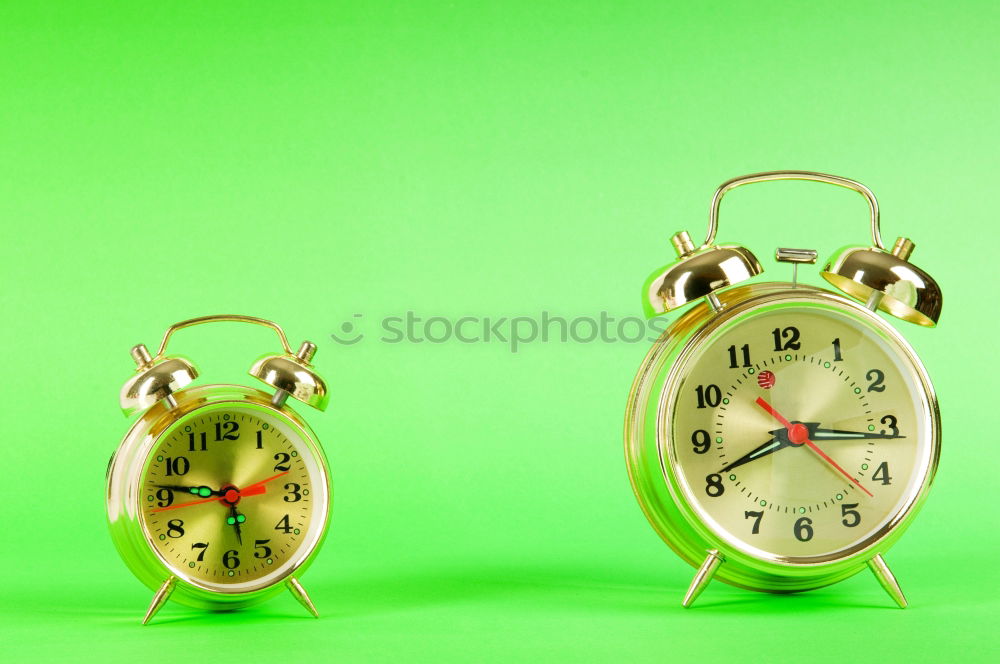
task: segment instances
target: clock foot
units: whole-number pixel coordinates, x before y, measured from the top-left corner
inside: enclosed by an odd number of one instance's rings
[[[868,565],[876,577],[883,588],[892,598],[900,608],[906,608],[908,604],[906,599],[895,578],[880,554],[878,554],[868,561]]]
[[[318,612],[301,583],[295,577],[288,577],[287,585],[291,593],[313,617],[318,618],[319,616]]]
[[[173,591],[176,581],[176,577],[169,576],[154,596],[152,601],[142,621],[143,625],[147,625],[154,616],[166,602]]]
[[[707,556],[698,570],[682,602],[682,607],[689,608],[708,584],[719,566],[724,560],[717,550],[708,550]]]

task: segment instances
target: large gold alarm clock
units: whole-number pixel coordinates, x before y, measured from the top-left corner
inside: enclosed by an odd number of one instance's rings
[[[169,598],[190,606],[209,609],[236,609],[260,602],[287,588],[314,617],[318,612],[299,580],[326,534],[332,498],[326,458],[315,434],[287,402],[288,397],[322,411],[328,403],[327,387],[309,364],[317,347],[308,341],[293,353],[280,326],[255,317],[226,315],[197,318],[180,322],[168,328],[154,357],[141,343],[130,350],[138,368],[121,390],[120,404],[126,415],[141,413],[111,459],[107,477],[107,513],[113,542],[132,572],[156,594],[142,621],[146,624]],[[249,373],[269,387],[270,391],[239,385],[211,385],[188,387],[199,375],[190,360],[164,354],[173,332],[191,326],[225,320],[263,325],[277,332],[283,352],[267,355],[253,363]]]
[[[712,578],[752,590],[776,592],[806,591],[840,581],[868,567],[901,608],[907,603],[883,556],[914,518],[932,483],[939,457],[941,427],[936,397],[928,375],[911,346],[880,314],[924,326],[936,325],[943,301],[936,281],[908,260],[914,244],[900,237],[890,250],[882,244],[876,196],[861,183],[841,177],[805,171],[775,171],[739,177],[720,185],[711,203],[708,235],[698,247],[684,231],[672,236],[679,259],[653,273],[644,286],[644,308],[649,317],[691,306],[659,338],[639,368],[628,402],[625,427],[626,462],[634,493],[653,528],[679,556],[698,570],[682,602],[689,607]],[[751,282],[763,269],[753,253],[743,246],[715,244],[720,202],[727,191],[744,184],[791,179],[828,183],[857,191],[868,201],[873,246],[849,246],[835,253],[819,272],[838,292],[799,283],[795,270],[816,261],[816,251],[778,248],[776,260],[793,263],[792,282]]]

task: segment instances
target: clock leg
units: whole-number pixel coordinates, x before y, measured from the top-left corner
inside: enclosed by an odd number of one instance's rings
[[[173,591],[176,581],[176,577],[169,576],[154,596],[142,622],[143,625],[146,625],[166,602]]]
[[[707,556],[698,570],[682,602],[682,607],[689,608],[708,584],[719,566],[724,560],[717,550],[708,550]]]
[[[292,594],[306,609],[313,617],[318,618],[319,616],[318,612],[301,583],[295,577],[289,577],[287,584],[289,590]]]
[[[878,554],[868,561],[868,565],[876,577],[883,588],[892,598],[900,608],[906,608],[908,604],[906,599],[895,578],[880,554]]]

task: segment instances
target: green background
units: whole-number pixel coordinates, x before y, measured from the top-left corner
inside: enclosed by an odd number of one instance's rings
[[[990,391],[996,384],[994,256],[998,134],[998,8],[985,2],[699,3],[208,3],[58,3],[26,9],[13,2],[0,6],[0,283],[4,478],[0,485],[0,643],[6,661],[281,657],[286,661],[746,661],[985,660],[997,656],[997,509]],[[941,397],[944,434],[941,470],[924,511],[888,558],[912,604],[900,612],[868,573],[810,594],[774,597],[712,584],[692,611],[678,605],[693,572],[653,534],[631,495],[623,463],[621,429],[625,397],[648,343],[534,343],[514,354],[503,343],[388,344],[379,342],[378,319],[412,310],[423,316],[637,315],[643,278],[670,258],[669,234],[683,228],[701,238],[713,189],[730,176],[776,168],[814,169],[860,179],[880,196],[886,241],[906,233],[918,246],[912,260],[938,278],[946,297],[939,328],[898,325],[926,362]],[[208,313],[247,313],[280,321],[294,343],[311,338],[334,398],[327,414],[302,411],[322,438],[333,468],[337,502],[327,545],[303,579],[324,617],[311,621],[288,595],[238,614],[208,614],[169,604],[148,629],[137,625],[151,595],[121,563],[106,532],[103,497],[105,463],[128,426],[117,406],[117,390],[133,369],[127,349],[139,341],[154,345],[170,322]],[[815,247],[823,258],[843,244],[868,244],[865,203],[852,193],[808,183],[770,183],[727,196],[718,239],[746,244],[764,260],[767,279],[789,278],[770,258],[776,246]],[[223,324],[179,332],[172,350],[196,359],[205,381],[249,381],[244,368],[276,344],[267,330]],[[328,336],[348,320],[359,321],[366,339],[348,348]]]

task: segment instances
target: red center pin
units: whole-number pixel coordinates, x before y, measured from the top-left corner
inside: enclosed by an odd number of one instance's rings
[[[776,379],[774,373],[768,370],[764,370],[758,374],[757,381],[759,387],[766,389],[770,389],[774,386]]]

